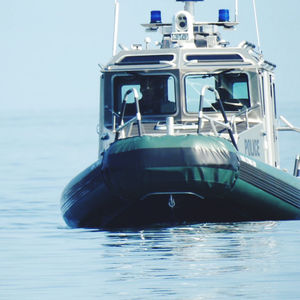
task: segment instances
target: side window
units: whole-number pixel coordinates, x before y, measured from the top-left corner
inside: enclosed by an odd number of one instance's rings
[[[167,88],[167,94],[165,100],[171,102],[175,104],[175,82],[173,77],[169,77],[167,83],[168,87]]]
[[[276,119],[277,117],[277,113],[276,98],[275,88],[274,77],[273,79],[272,75],[270,75],[270,93],[273,101],[274,109],[274,115]]]
[[[276,92],[275,85],[273,82],[272,86],[273,90],[273,96],[274,106],[274,110],[275,118],[277,118],[277,109],[276,102],[277,104],[276,99]]]

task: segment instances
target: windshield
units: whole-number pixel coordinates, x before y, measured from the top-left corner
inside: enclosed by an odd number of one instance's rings
[[[189,75],[185,77],[186,100],[186,109],[188,113],[197,113],[199,110],[200,95],[203,87],[208,86],[215,88],[218,92],[223,105],[226,111],[237,111],[244,107],[250,107],[250,103],[248,81],[248,75],[241,73],[227,73],[223,72],[218,74],[207,74]],[[219,104],[216,99],[215,94],[211,92],[206,92],[205,94],[203,106],[203,111],[219,111]]]
[[[162,114],[172,114],[176,112],[175,97],[175,81],[173,76],[167,75],[151,75],[147,76],[137,75],[124,75],[122,76],[118,76],[114,78],[114,111],[119,113],[121,109],[121,104],[127,91],[134,88],[138,92],[140,109],[141,113],[145,115]],[[125,115],[134,115],[136,112],[136,107],[133,93],[131,93],[128,98],[125,113]]]

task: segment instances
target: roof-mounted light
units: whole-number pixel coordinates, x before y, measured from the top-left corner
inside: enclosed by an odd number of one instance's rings
[[[161,15],[161,11],[157,10],[153,10],[152,12],[151,10],[151,17],[150,22],[151,24],[156,23],[162,23]]]
[[[229,13],[229,9],[220,9],[219,12],[219,22],[229,22],[230,18]]]

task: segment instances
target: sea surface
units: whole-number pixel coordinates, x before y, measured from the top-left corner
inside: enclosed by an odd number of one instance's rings
[[[170,227],[112,231],[71,229],[66,226],[61,216],[59,203],[63,188],[74,176],[97,159],[97,110],[13,110],[1,111],[0,124],[0,299],[186,299],[190,300],[211,299],[300,299],[300,221],[231,223],[227,224],[201,224]],[[300,153],[300,137],[293,133],[287,133],[280,147],[283,167],[292,170],[296,150]],[[299,123],[299,110],[291,109],[291,123]]]

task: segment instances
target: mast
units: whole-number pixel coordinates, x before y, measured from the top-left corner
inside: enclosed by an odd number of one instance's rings
[[[194,16],[194,2],[192,1],[186,1],[185,4],[184,10],[188,12],[192,15]]]
[[[115,11],[114,22],[114,26],[113,43],[113,56],[116,55],[117,51],[117,47],[118,33],[119,14],[119,4],[118,0],[115,0]]]
[[[193,1],[185,0],[177,0],[175,1],[181,2],[185,2],[185,5],[184,10],[188,12],[193,16],[194,16],[194,12],[195,2],[205,1],[203,0],[191,0]]]

